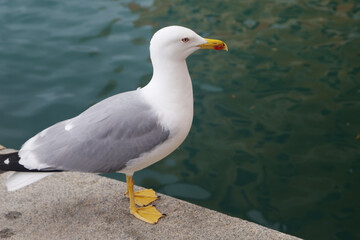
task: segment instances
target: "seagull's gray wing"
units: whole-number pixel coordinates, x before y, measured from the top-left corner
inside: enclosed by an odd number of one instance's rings
[[[137,90],[116,95],[105,100],[91,107],[77,117],[56,124],[41,132],[25,143],[21,151],[21,156],[26,155],[26,151],[32,151],[27,155],[35,157],[37,162],[47,166],[51,169],[103,173],[119,171],[125,167],[128,161],[150,151],[168,139],[170,132],[161,125],[151,106],[145,102]]]

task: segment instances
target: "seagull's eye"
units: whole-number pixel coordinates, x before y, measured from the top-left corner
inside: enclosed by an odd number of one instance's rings
[[[182,38],[181,41],[185,43],[189,42],[190,40],[190,39],[186,37],[187,38]]]

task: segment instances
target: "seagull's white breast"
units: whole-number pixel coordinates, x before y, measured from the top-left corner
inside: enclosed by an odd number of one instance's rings
[[[193,96],[191,80],[186,67],[186,71],[183,75],[179,74],[176,76],[182,76],[181,83],[177,86],[173,84],[167,84],[161,79],[154,79],[145,87],[140,90],[140,92],[146,102],[149,103],[158,117],[161,125],[170,132],[169,138],[163,143],[158,146],[151,151],[142,155],[139,158],[131,160],[127,163],[127,167],[121,171],[131,176],[134,172],[142,169],[164,158],[176,149],[184,141],[190,130],[193,118]]]

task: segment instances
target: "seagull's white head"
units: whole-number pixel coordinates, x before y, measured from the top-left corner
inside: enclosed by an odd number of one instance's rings
[[[179,26],[171,26],[160,29],[156,32],[152,38],[150,44],[150,52],[152,60],[156,58],[164,58],[167,60],[183,61],[192,53],[199,49],[208,49],[223,50],[227,50],[227,47],[225,43],[219,40],[207,39],[203,38],[197,34],[193,31],[187,28]]]

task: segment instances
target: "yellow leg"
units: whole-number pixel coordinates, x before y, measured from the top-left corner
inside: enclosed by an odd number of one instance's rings
[[[130,176],[126,176],[128,195],[130,199],[130,212],[137,218],[148,223],[153,224],[157,223],[160,218],[164,216],[164,215],[159,212],[154,206],[149,206],[137,208],[135,202],[135,200],[133,188],[134,182],[132,177]]]
[[[137,206],[146,206],[158,199],[160,198],[156,195],[156,192],[152,189],[144,189],[146,190],[142,190],[134,192],[134,200]],[[129,190],[128,188],[125,194],[128,198],[129,196]]]

